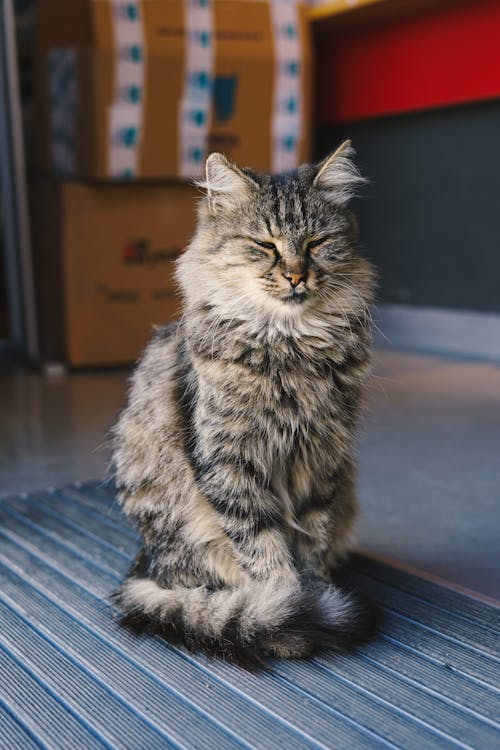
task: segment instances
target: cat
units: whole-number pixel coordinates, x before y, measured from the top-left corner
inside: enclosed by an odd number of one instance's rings
[[[158,328],[133,375],[128,403],[114,428],[112,465],[120,503],[142,531],[143,546],[116,597],[124,625],[183,643],[186,647],[231,659],[302,658],[320,649],[347,650],[371,635],[378,619],[374,608],[360,595],[331,584],[331,573],[347,554],[357,509],[353,444],[363,383],[369,367],[371,336],[369,308],[374,290],[374,273],[369,263],[355,252],[356,222],[348,204],[363,180],[353,161],[354,152],[348,140],[318,166],[304,165],[289,174],[270,175],[239,168],[217,153],[208,156],[195,236],[178,261],[176,273],[184,304],[181,321]]]

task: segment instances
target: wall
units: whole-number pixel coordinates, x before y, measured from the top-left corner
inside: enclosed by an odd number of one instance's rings
[[[500,312],[500,114],[500,101],[470,106],[346,124],[320,127],[317,132],[317,157],[324,155],[346,136],[352,138],[362,171],[372,181],[355,205],[359,218],[363,251],[374,260],[381,272],[380,301],[386,303],[400,303],[450,308]]]
[[[316,157],[323,156],[345,137],[352,138],[362,170],[373,181],[358,204],[363,250],[375,261],[381,272],[380,302],[483,311],[500,312],[500,294],[497,281],[500,276],[500,26],[500,2],[485,0],[450,7],[415,18],[337,32],[333,30],[317,37]]]

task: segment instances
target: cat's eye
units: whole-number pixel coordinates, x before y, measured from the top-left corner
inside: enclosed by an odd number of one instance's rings
[[[255,244],[263,248],[271,250],[274,252],[277,252],[277,248],[275,244],[271,242],[264,241],[254,240]]]
[[[318,247],[325,242],[327,238],[325,237],[321,237],[323,238],[318,238],[314,240],[307,242],[306,249],[309,251],[314,249]]]
[[[279,252],[275,243],[268,241],[264,241],[253,239],[253,242],[267,254],[270,255],[271,251],[274,257],[277,262],[281,257]]]

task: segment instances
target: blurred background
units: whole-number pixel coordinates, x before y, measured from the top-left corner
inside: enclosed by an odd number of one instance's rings
[[[107,433],[125,399],[127,377],[153,326],[179,314],[172,266],[193,231],[196,191],[191,184],[210,150],[222,151],[235,162],[266,171],[284,171],[308,160],[319,160],[348,136],[354,142],[361,170],[371,182],[355,205],[360,221],[360,251],[376,264],[381,275],[376,320],[374,371],[366,399],[366,416],[359,440],[361,518],[357,540],[363,548],[487,596],[500,598],[498,537],[500,525],[500,0],[339,0],[335,1],[261,0],[1,0],[0,9],[0,194],[1,198],[0,321],[0,495],[104,476],[108,456]]]

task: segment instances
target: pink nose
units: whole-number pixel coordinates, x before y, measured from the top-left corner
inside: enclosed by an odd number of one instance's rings
[[[297,273],[285,272],[284,275],[289,282],[293,288],[297,287],[300,282],[305,280],[306,277],[304,273]]]

